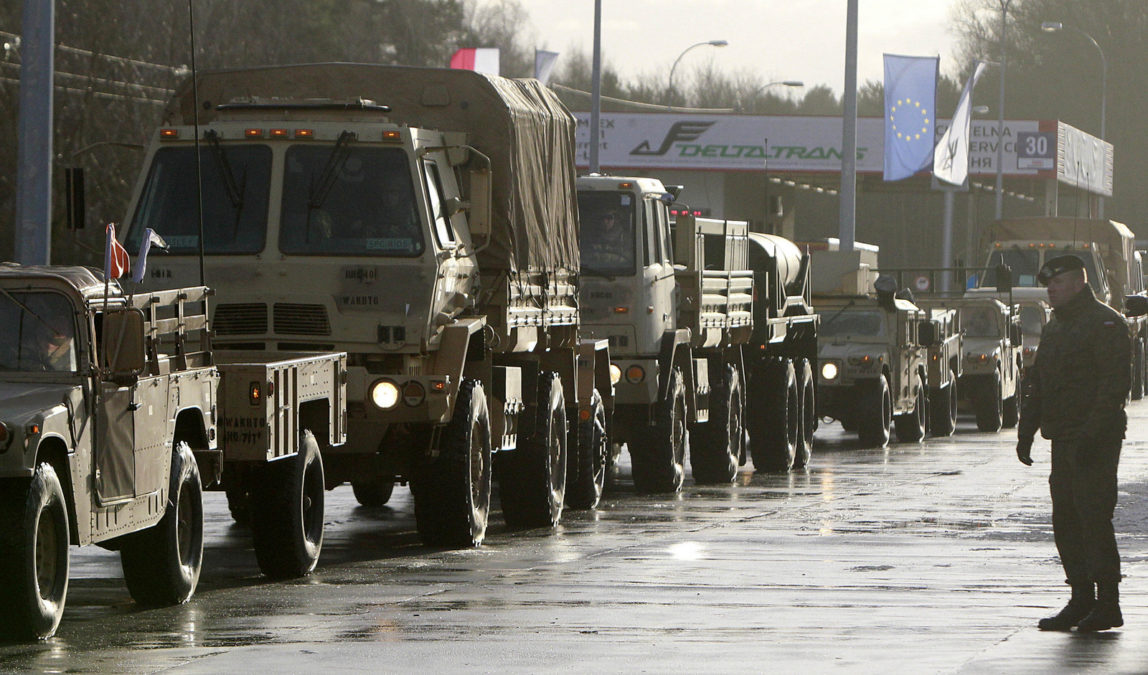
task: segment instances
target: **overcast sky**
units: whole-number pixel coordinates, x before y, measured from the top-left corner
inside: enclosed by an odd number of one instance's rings
[[[801,80],[808,86],[826,84],[839,94],[843,88],[846,0],[603,0],[602,58],[626,80],[648,77],[667,78],[675,58],[690,45],[707,40],[728,40],[729,47],[701,47],[692,51],[679,63],[676,80],[710,59],[726,73],[751,73],[766,81]],[[957,0],[859,0],[859,83],[883,78],[882,53],[940,56],[942,73],[953,75],[958,71],[954,60],[956,37],[950,30],[950,13]],[[561,52],[580,47],[589,55],[593,39],[593,0],[520,0],[532,20],[522,33],[536,37],[536,47]],[[481,5],[497,0],[478,0]]]

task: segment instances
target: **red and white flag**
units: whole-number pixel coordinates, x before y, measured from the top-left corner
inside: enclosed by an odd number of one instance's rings
[[[126,273],[131,269],[129,256],[126,250],[116,239],[114,223],[109,223],[106,228],[105,269],[105,281],[112,279],[117,279]]]
[[[456,51],[450,60],[450,69],[464,69],[491,75],[499,75],[499,48],[464,48]]]

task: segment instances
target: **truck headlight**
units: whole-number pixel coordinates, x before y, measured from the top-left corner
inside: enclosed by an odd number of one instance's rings
[[[611,363],[609,367],[611,385],[617,385],[620,381],[622,377],[622,370],[617,364]]]
[[[379,408],[385,410],[390,409],[397,405],[400,397],[400,391],[397,385],[393,382],[389,380],[379,380],[371,386],[370,394],[372,402]]]
[[[821,375],[823,379],[831,381],[836,379],[839,373],[838,366],[832,362],[825,362],[821,368]]]

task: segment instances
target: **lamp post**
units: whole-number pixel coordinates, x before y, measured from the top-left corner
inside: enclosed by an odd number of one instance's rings
[[[769,82],[754,88],[747,96],[742,98],[742,101],[739,101],[739,110],[744,108],[744,104],[742,102],[746,98],[751,98],[769,87],[778,86],[782,86],[794,88],[804,87],[804,82],[797,80],[785,80],[783,81],[777,81]]]
[[[696,48],[704,46],[723,47],[728,46],[728,41],[724,40],[711,40],[697,43],[688,47],[681,52],[675,60],[671,68],[668,80],[668,87],[667,94],[673,93],[673,80],[675,71],[679,63],[687,53]]]
[[[1102,142],[1106,141],[1106,93],[1107,61],[1103,50],[1095,39],[1088,33],[1071,25],[1067,26],[1060,22],[1042,22],[1041,30],[1048,33],[1055,33],[1067,28],[1072,30],[1083,36],[1096,48],[1101,60],[1101,93],[1100,124],[1100,138]],[[1100,195],[1098,199],[1098,217],[1104,219],[1104,196]]]

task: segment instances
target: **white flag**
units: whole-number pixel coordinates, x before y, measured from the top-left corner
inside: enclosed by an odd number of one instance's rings
[[[554,69],[559,53],[550,51],[535,49],[535,65],[534,76],[544,84],[548,84]]]
[[[166,251],[168,246],[165,240],[151,228],[147,228],[143,237],[138,255],[136,272],[133,277],[133,282],[138,284],[142,282],[146,269],[147,258],[153,245],[156,247]]]
[[[935,149],[933,172],[937,179],[946,183],[959,186],[964,184],[968,176],[969,138],[971,134],[971,96],[977,80],[986,66],[983,62],[978,62],[972,75],[967,82],[960,98],[949,127],[942,136]]]

